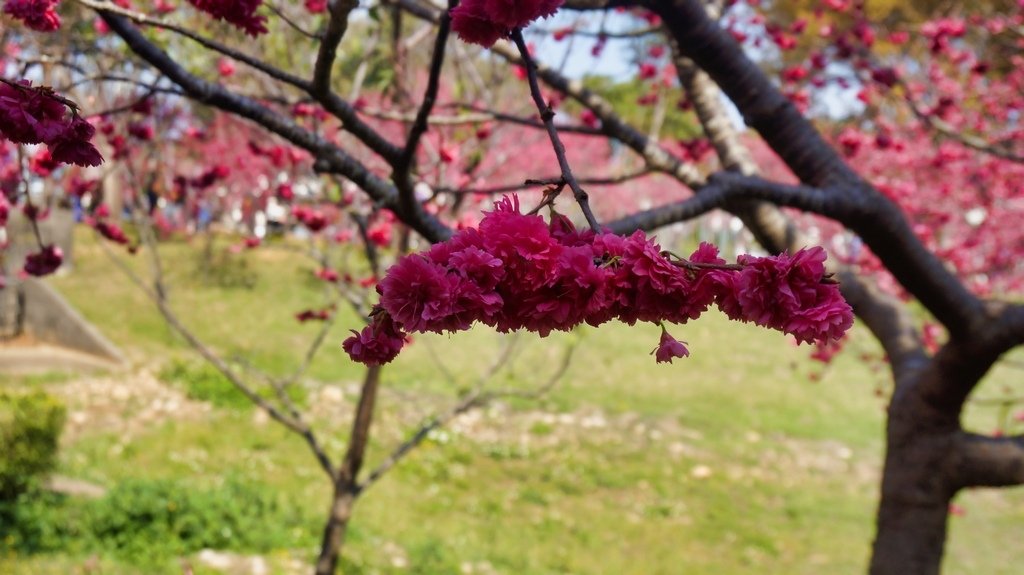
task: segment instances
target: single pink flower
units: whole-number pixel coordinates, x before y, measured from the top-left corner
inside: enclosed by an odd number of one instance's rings
[[[482,0],[466,0],[450,11],[451,21],[451,30],[465,42],[479,45],[489,49],[499,39],[508,35],[510,31],[507,27],[498,24],[488,17]]]
[[[689,351],[685,346],[686,342],[682,342],[677,340],[673,337],[663,327],[662,333],[658,347],[651,351],[651,355],[655,355],[657,363],[672,363],[673,358],[681,358],[689,356]]]
[[[23,21],[28,28],[42,32],[51,32],[57,30],[62,23],[55,9],[58,0],[6,0],[2,11],[15,19]]]
[[[53,245],[43,247],[41,251],[26,256],[23,271],[29,275],[39,277],[51,274],[59,268],[63,260],[63,254],[61,249]]]
[[[215,19],[222,20],[242,30],[251,37],[256,37],[267,32],[266,23],[267,17],[255,14],[262,5],[262,0],[189,0],[190,4],[214,17]]]
[[[373,321],[360,332],[353,331],[354,335],[346,339],[343,343],[343,348],[352,360],[370,366],[386,364],[393,360],[398,354],[404,345],[406,336],[396,326],[387,313],[376,308],[371,314]]]

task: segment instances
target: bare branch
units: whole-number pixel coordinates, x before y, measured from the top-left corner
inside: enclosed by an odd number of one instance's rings
[[[529,53],[520,29],[513,29],[512,37],[518,49],[526,70],[531,94],[546,128],[562,173],[562,180],[569,186],[591,229],[596,232],[600,232],[600,227],[589,205],[589,196],[581,187],[574,175],[569,165],[564,146],[553,123],[554,113],[544,100],[537,79],[537,68]]]
[[[965,133],[946,122],[934,114],[929,113],[922,109],[912,94],[909,86],[900,80],[898,85],[902,86],[906,104],[917,118],[930,129],[944,137],[971,149],[1005,160],[1017,163],[1024,163],[1024,155],[1016,153],[1005,145],[989,142],[982,138]]]
[[[397,191],[393,185],[372,173],[362,164],[329,141],[303,128],[288,118],[249,98],[233,93],[221,85],[208,82],[191,74],[179,65],[165,52],[150,42],[122,16],[106,11],[99,11],[100,15],[113,31],[121,37],[135,53],[155,67],[181,88],[192,98],[202,103],[216,107],[248,119],[279,135],[314,154],[317,158],[316,167],[321,170],[343,175],[368,193],[378,204],[395,210],[404,215],[400,208]],[[410,218],[405,220],[422,235],[433,242],[450,237],[451,230],[433,216],[423,213],[421,218]]]
[[[956,438],[955,445],[956,456],[952,458],[951,478],[959,488],[974,487],[1006,487],[1024,484],[1024,436],[994,437],[984,436],[962,431]]]
[[[445,57],[445,50],[449,36],[450,20],[448,13],[444,12],[441,16],[433,49],[427,87],[420,107],[415,120],[410,129],[404,149],[397,162],[393,164],[395,179],[399,189],[399,202],[406,214],[418,217],[422,216],[422,207],[415,196],[411,172],[420,140],[428,129],[428,120],[435,104],[440,82],[440,77]]]
[[[358,0],[332,0],[328,1],[329,19],[326,30],[323,34],[314,68],[314,73],[310,92],[319,97],[326,97],[331,91],[331,75],[338,47],[347,30],[349,14],[358,6]]]
[[[109,2],[93,0],[75,0],[81,4],[96,11],[101,14],[114,14],[131,20],[136,23],[167,30],[187,38],[206,48],[243,63],[261,72],[274,79],[298,88],[305,90],[308,83],[301,78],[272,66],[257,58],[248,55],[240,51],[204,37],[188,29],[154,18],[142,13],[126,9]]]
[[[682,53],[708,73],[737,106],[748,125],[756,129],[802,181],[813,186],[835,187],[859,206],[842,219],[842,223],[857,232],[906,289],[911,293],[957,338],[979,328],[984,321],[982,303],[917,239],[900,208],[852,171],[795,107],[754,63],[747,58],[738,44],[718,23],[707,16],[704,5],[697,0],[649,0],[646,4],[662,18]]]
[[[623,234],[637,229],[652,230],[669,224],[694,218],[738,200],[760,200],[836,218],[843,216],[852,208],[841,197],[813,187],[777,183],[759,178],[726,172],[718,172],[711,177],[708,184],[702,187],[697,194],[683,201],[640,212],[609,223],[607,227],[613,232]]]
[[[488,393],[484,387],[487,381],[510,359],[513,348],[511,344],[497,357],[495,362],[482,376],[476,387],[468,393],[457,403],[446,411],[433,417],[414,432],[410,438],[401,444],[359,484],[358,489],[361,492],[373,485],[406,456],[428,438],[431,432],[444,426],[457,417],[475,408],[481,407],[503,397],[519,397],[529,399],[534,399],[548,392],[564,375],[579,342],[575,339],[566,347],[561,359],[554,372],[543,384],[532,390],[498,390]]]
[[[540,187],[556,185],[561,182],[561,176],[554,176],[550,177],[526,180],[523,184],[487,187],[483,188],[451,188],[443,187],[433,190],[438,194],[448,194],[459,195],[464,194],[489,195],[502,194],[526,189],[532,187]],[[650,169],[641,169],[608,178],[579,178],[578,182],[583,185],[617,185],[652,174]]]

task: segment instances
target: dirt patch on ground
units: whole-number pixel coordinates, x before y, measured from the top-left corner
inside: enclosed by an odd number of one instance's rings
[[[62,439],[64,443],[70,443],[87,434],[114,433],[131,437],[167,420],[187,421],[200,419],[211,411],[210,405],[188,399],[183,393],[160,382],[150,370],[144,369],[139,371],[76,379],[55,387],[52,392],[66,400],[68,411],[67,423]]]

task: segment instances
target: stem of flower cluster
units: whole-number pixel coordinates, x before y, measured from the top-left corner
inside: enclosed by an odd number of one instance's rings
[[[532,97],[538,109],[542,121],[548,133],[561,170],[564,182],[569,186],[591,229],[599,233],[601,229],[589,205],[588,195],[580,186],[572,172],[567,159],[565,148],[560,139],[553,121],[554,113],[544,99],[537,79],[536,66],[530,55],[522,35],[521,29],[517,28],[512,31],[511,36],[519,51],[526,71]]]

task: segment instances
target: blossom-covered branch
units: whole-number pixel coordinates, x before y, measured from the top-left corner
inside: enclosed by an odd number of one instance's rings
[[[740,256],[739,265],[727,265],[714,246],[703,244],[685,261],[674,263],[651,238],[639,231],[626,238],[609,232],[577,231],[564,216],[553,215],[550,224],[537,215],[521,215],[517,199],[505,197],[483,219],[478,229],[466,229],[424,253],[406,256],[389,270],[379,285],[380,303],[371,314],[372,324],[343,343],[352,359],[371,365],[389,363],[401,350],[407,333],[462,331],[479,322],[503,332],[529,330],[544,336],[555,330],[567,331],[582,323],[597,326],[614,319],[633,325],[636,321],[683,323],[697,318],[714,303],[731,318],[791,333],[800,343],[836,340],[852,325],[852,311],[839,294],[836,283],[826,281],[824,249],[814,248],[767,258]],[[660,360],[682,356],[675,340],[662,337]]]
[[[104,159],[90,141],[95,133],[95,128],[84,118],[80,116],[76,105],[47,87],[34,87],[27,81],[14,82],[0,78],[0,136],[18,144],[46,144],[53,162],[97,167]]]

